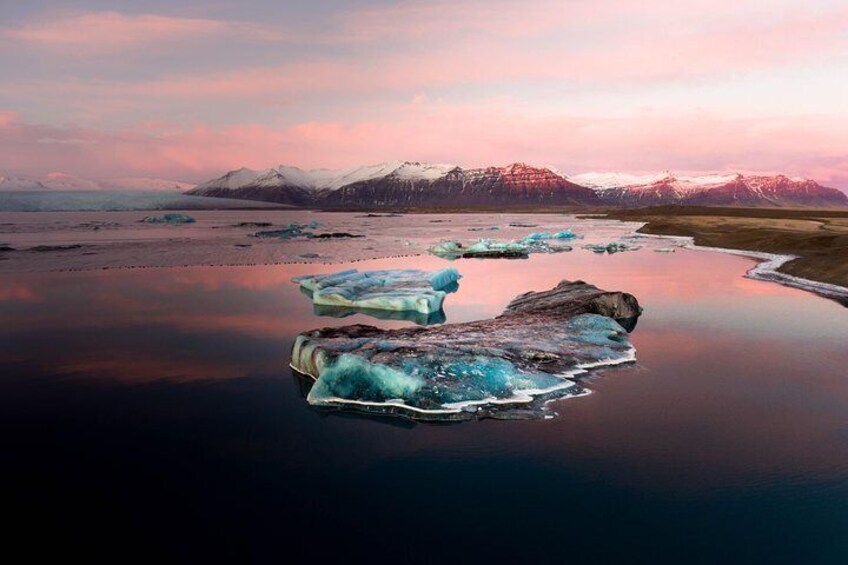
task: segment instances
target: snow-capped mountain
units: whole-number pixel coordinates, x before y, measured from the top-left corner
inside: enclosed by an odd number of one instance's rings
[[[58,172],[52,172],[42,177],[8,177],[0,175],[0,190],[15,191],[47,190],[66,191],[93,191],[116,190],[157,191],[168,191],[181,192],[192,188],[191,184],[171,180],[140,177],[124,177],[99,180],[88,179]]]
[[[321,169],[306,171],[294,167],[282,166],[260,171],[240,169],[197,186],[188,194],[262,200],[298,205],[358,208],[410,206],[467,207],[558,205],[600,205],[600,200],[592,190],[577,185],[547,168],[535,168],[522,163],[515,163],[506,167],[491,167],[476,169],[464,169],[455,165],[394,161],[382,164],[335,170]]]
[[[821,186],[812,180],[782,175],[763,175],[721,174],[698,176],[676,176],[668,172],[641,176],[618,173],[588,173],[569,177],[572,181],[594,189],[605,204],[620,206],[644,206],[672,204],[718,206],[810,206],[827,207],[848,205],[848,196],[838,190]]]
[[[669,172],[647,175],[633,175],[622,173],[591,173],[569,176],[551,167],[533,167],[523,163],[515,163],[509,166],[465,169],[456,165],[394,161],[381,164],[334,170],[326,169],[305,170],[285,165],[263,170],[239,169],[197,186],[188,194],[277,202],[300,206],[317,206],[331,208],[449,207],[527,207],[552,205],[571,206],[641,206],[671,204],[763,206],[848,206],[848,197],[838,190],[823,187],[814,181],[777,175],[773,176],[730,174],[719,174],[700,176],[676,176]]]

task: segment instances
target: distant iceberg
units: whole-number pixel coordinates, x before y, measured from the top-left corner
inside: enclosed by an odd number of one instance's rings
[[[525,239],[518,241],[500,241],[492,239],[482,239],[470,245],[466,245],[454,240],[443,241],[429,248],[430,253],[446,259],[469,258],[526,258],[532,253],[557,253],[571,251],[571,247],[567,245],[549,243],[543,239]]]
[[[606,244],[588,244],[584,246],[584,248],[599,254],[603,254],[605,253],[612,254],[620,252],[633,251],[641,249],[641,246],[637,245],[627,245],[626,243],[618,242],[613,242]]]
[[[539,241],[555,239],[560,240],[577,239],[579,236],[570,229],[566,229],[558,232],[538,232],[527,235],[524,239],[524,241]]]
[[[164,224],[178,224],[195,223],[196,219],[193,217],[188,215],[176,213],[168,213],[161,216],[147,216],[141,220],[143,223]]]

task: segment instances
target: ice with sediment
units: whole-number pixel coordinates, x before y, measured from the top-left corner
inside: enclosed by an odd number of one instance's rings
[[[292,368],[317,380],[306,398],[313,405],[357,408],[377,412],[400,413],[418,418],[466,417],[472,413],[484,415],[500,408],[530,403],[536,397],[585,395],[585,389],[571,378],[593,367],[633,361],[634,354],[627,332],[617,320],[633,319],[642,311],[635,298],[625,293],[603,291],[585,283],[564,281],[553,290],[521,294],[496,318],[458,324],[389,330],[361,325],[316,330],[298,335],[292,350]]]
[[[285,240],[300,237],[304,237],[309,238],[314,237],[314,233],[306,231],[308,229],[315,229],[319,227],[319,223],[314,221],[307,224],[303,224],[295,222],[288,223],[280,229],[272,230],[266,230],[255,232],[251,237],[262,238],[275,238]]]
[[[141,220],[144,223],[167,224],[179,224],[192,223],[196,222],[194,217],[178,213],[167,213],[161,216],[147,216]]]
[[[526,258],[532,253],[555,253],[571,251],[571,247],[567,245],[553,245],[541,239],[525,239],[517,241],[500,241],[492,239],[482,239],[472,244],[466,245],[454,240],[443,241],[436,244],[429,249],[430,253],[446,259],[469,258]]]
[[[585,248],[599,254],[605,254],[603,253],[613,254],[618,252],[635,251],[642,248],[639,245],[635,246],[620,242],[613,242],[606,244],[588,244],[583,247]]]
[[[303,290],[311,292],[313,304],[317,305],[366,309],[397,311],[407,311],[429,314],[441,311],[445,295],[456,290],[461,276],[455,268],[447,268],[433,272],[417,270],[396,270],[360,271],[353,269],[328,274],[300,276],[293,279]]]

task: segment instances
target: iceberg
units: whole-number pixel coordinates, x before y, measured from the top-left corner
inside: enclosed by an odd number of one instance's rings
[[[524,239],[524,241],[539,241],[555,239],[561,240],[574,239],[580,237],[570,229],[566,229],[561,231],[553,233],[551,232],[539,232],[528,234]]]
[[[314,221],[307,224],[303,224],[292,222],[279,229],[271,230],[266,230],[255,232],[251,237],[271,239],[279,239],[286,240],[301,237],[311,239],[338,239],[361,238],[366,236],[342,232],[330,232],[317,234],[306,230],[313,230],[319,227],[319,223]]]
[[[298,237],[305,237],[312,234],[304,230],[314,227],[312,224],[301,224],[292,222],[286,225],[283,228],[274,230],[266,230],[255,232],[251,237],[262,238],[269,238],[290,239]]]
[[[354,269],[327,274],[299,276],[292,279],[305,291],[311,295],[314,305],[371,310],[406,311],[427,314],[440,312],[446,295],[458,289],[458,282],[461,276],[455,268],[448,268],[430,273],[418,270],[385,270],[360,272]]]
[[[612,242],[607,244],[588,244],[583,247],[585,248],[599,254],[607,253],[612,254],[619,252],[634,251],[641,249],[641,246],[630,246],[624,243],[616,242]]]
[[[634,361],[636,352],[630,343],[626,327],[632,328],[641,310],[634,296],[620,292],[606,292],[581,281],[564,281],[552,290],[522,294],[512,301],[498,318],[463,323],[389,330],[363,325],[319,329],[299,334],[292,348],[291,367],[315,380],[306,400],[314,406],[357,409],[369,412],[396,414],[417,419],[459,419],[503,415],[504,411],[553,398],[582,395],[588,392],[573,378],[595,367]]]
[[[455,240],[443,241],[431,247],[429,252],[437,256],[451,260],[459,258],[519,258],[526,259],[532,253],[555,253],[571,251],[571,247],[567,245],[552,245],[542,240],[500,241],[489,239],[483,239],[467,246]]]
[[[175,213],[167,213],[161,216],[147,216],[140,221],[144,223],[165,224],[178,224],[195,223],[196,221],[194,217],[183,214]]]

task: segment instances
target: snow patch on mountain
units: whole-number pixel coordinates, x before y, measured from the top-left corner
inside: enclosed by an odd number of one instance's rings
[[[719,186],[741,178],[738,173],[724,174],[713,174],[694,176],[677,176],[668,171],[657,173],[638,175],[616,172],[592,172],[575,175],[568,177],[571,182],[597,190],[606,190],[620,188],[648,187],[660,183],[667,183],[681,190],[692,189],[700,189],[715,186]]]
[[[195,188],[202,189],[213,187],[233,190],[246,187],[266,187],[289,186],[318,191],[337,190],[345,186],[386,177],[392,175],[405,180],[434,180],[442,177],[456,169],[456,165],[442,164],[434,164],[400,161],[392,161],[373,165],[361,166],[338,169],[328,169],[324,168],[304,170],[297,167],[282,165],[274,168],[257,171],[245,168],[230,172],[219,178],[200,184]]]

